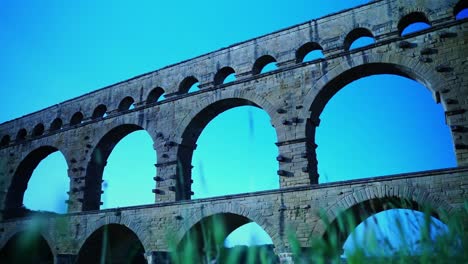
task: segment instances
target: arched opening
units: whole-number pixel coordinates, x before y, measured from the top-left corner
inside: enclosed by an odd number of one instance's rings
[[[456,5],[454,9],[454,15],[457,21],[458,20],[464,19],[468,17],[468,1],[464,0],[460,0]]]
[[[134,99],[132,97],[128,96],[123,99],[122,99],[120,103],[119,102],[118,111],[121,112],[131,110],[135,108],[134,103]]]
[[[255,75],[272,71],[277,69],[276,63],[276,59],[273,57],[269,55],[263,55],[255,61],[255,62],[252,69],[252,75]]]
[[[26,129],[23,128],[19,130],[16,136],[16,141],[21,142],[25,140],[27,135],[27,133]]]
[[[158,87],[151,90],[151,91],[148,95],[146,100],[146,104],[153,104],[158,102],[162,100],[164,100],[164,95],[163,97],[164,91],[165,90],[160,87]]]
[[[1,140],[0,142],[0,146],[3,147],[8,146],[11,140],[9,135],[4,135]]]
[[[276,132],[271,126],[269,116],[254,103],[244,99],[234,98],[219,101],[207,107],[195,116],[184,132],[182,145],[186,147],[179,148],[178,155],[181,167],[177,188],[177,199],[202,198],[258,191],[279,188],[279,179],[276,173],[278,164],[276,160],[278,150],[276,144]]]
[[[312,241],[312,246],[307,253],[309,258],[324,258],[328,260],[348,259],[350,263],[361,263],[374,260],[404,263],[421,263],[417,261],[423,258],[437,260],[446,253],[445,257],[463,257],[463,250],[460,246],[460,229],[463,224],[463,215],[455,216],[461,218],[454,222],[456,226],[449,227],[440,221],[438,213],[428,205],[422,206],[413,201],[394,197],[388,197],[368,200],[352,206],[338,214],[336,218],[328,220],[324,219],[326,231],[323,237]]]
[[[107,109],[107,107],[103,104],[99,104],[94,110],[92,115],[92,119],[104,118],[107,114],[106,115]]]
[[[415,32],[430,28],[430,23],[425,14],[421,12],[413,12],[401,18],[398,24],[398,29],[400,36],[404,36]]]
[[[44,126],[41,122],[40,124],[37,124],[33,129],[33,136],[39,136],[43,135],[44,131]]]
[[[190,76],[188,77],[187,77],[180,83],[179,88],[179,92],[183,94],[186,93],[190,93],[199,90],[199,81],[194,76]]]
[[[311,61],[324,58],[323,52],[323,49],[318,43],[314,42],[308,42],[300,47],[296,52],[296,62],[298,63]]]
[[[50,131],[56,131],[61,129],[63,124],[63,121],[59,118],[55,118],[52,122],[50,126]]]
[[[69,178],[67,173],[68,167],[67,163],[63,155],[55,147],[49,146],[43,146],[33,151],[25,157],[16,170],[6,196],[5,207],[5,218],[22,217],[32,212],[32,210],[36,211],[60,213],[65,213],[67,209],[65,201],[67,198],[67,192],[69,189]],[[47,190],[44,189],[44,182],[47,182]]]
[[[223,67],[223,68],[219,70],[216,74],[214,78],[214,84],[217,85],[224,84],[235,80],[235,72],[233,68],[229,67]]]
[[[116,224],[108,224],[94,231],[86,240],[80,249],[77,260],[77,263],[121,263],[144,264],[148,263],[146,260],[144,255],[145,251],[143,246],[137,235],[131,230],[124,225]]]
[[[93,151],[90,162],[88,164],[86,174],[86,186],[84,193],[83,210],[93,210],[154,203],[154,197],[151,190],[155,188],[155,171],[154,164],[156,161],[156,155],[153,146],[153,140],[141,126],[127,124],[118,126],[107,133],[99,142]]]
[[[72,117],[70,121],[70,125],[72,126],[77,125],[82,123],[84,117],[82,113],[80,112],[76,112]]]
[[[344,46],[345,51],[347,51],[355,49],[364,47],[375,43],[375,40],[373,35],[371,31],[365,28],[357,28],[355,29],[354,29],[345,37]]]
[[[331,182],[443,168],[456,166],[456,163],[450,129],[445,123],[445,114],[442,106],[435,103],[429,90],[419,83],[404,77],[418,78],[414,75],[408,75],[411,71],[389,64],[371,64],[357,67],[343,73],[328,83],[317,96],[311,108],[313,114],[307,128],[307,136],[319,147],[308,150],[312,155],[316,153],[318,162],[319,183]],[[309,162],[316,165],[315,157],[311,157]],[[375,75],[389,72],[395,75]]]
[[[47,242],[38,231],[24,231],[14,235],[3,247],[0,252],[0,262],[7,264],[20,263],[24,264],[47,263],[53,264],[54,262],[53,254],[50,247]]]
[[[184,236],[181,241],[177,244],[175,252],[177,252],[171,256],[175,263],[186,263],[188,259],[193,263],[213,263],[216,259],[216,263],[278,263],[278,260],[273,251],[274,247],[270,237],[260,226],[243,216],[231,213],[221,213],[216,215],[207,216],[191,227],[189,231]]]

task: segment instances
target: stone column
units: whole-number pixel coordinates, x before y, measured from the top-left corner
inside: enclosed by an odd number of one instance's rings
[[[279,260],[281,264],[294,264],[292,253],[286,252],[282,252],[284,253],[279,253],[278,256]]]

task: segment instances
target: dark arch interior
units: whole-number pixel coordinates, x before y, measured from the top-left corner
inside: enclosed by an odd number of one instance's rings
[[[50,131],[53,131],[60,130],[62,127],[63,122],[62,121],[60,118],[55,118],[57,119],[54,119],[50,126]]]
[[[10,238],[4,247],[0,250],[0,262],[6,264],[13,264],[20,263],[25,264],[48,263],[52,264],[54,261],[53,255],[49,246],[46,240],[41,236],[39,232],[31,232],[25,231],[17,234]]]
[[[221,213],[206,217],[191,227],[189,231],[184,236],[177,246],[173,258],[178,263],[185,263],[184,260],[193,259],[193,263],[206,263],[211,260],[217,259],[218,263],[225,263],[224,261],[233,257],[230,253],[234,254],[237,263],[246,263],[246,251],[242,252],[229,251],[224,248],[224,242],[227,236],[239,227],[253,221],[243,216],[231,213]],[[264,246],[260,249],[263,250],[264,257],[268,259],[268,263],[278,263],[273,251],[273,246]],[[260,260],[259,255],[249,257],[256,260]],[[242,250],[242,248],[237,248],[237,250]],[[234,263],[232,258],[230,263]],[[247,250],[244,246],[243,250]],[[260,255],[260,252],[255,253]],[[258,263],[256,262],[248,262],[251,263]]]
[[[29,210],[24,208],[23,203],[24,192],[26,191],[28,184],[30,178],[34,170],[42,160],[46,158],[49,155],[57,151],[57,149],[53,147],[49,146],[43,146],[33,151],[25,157],[16,170],[6,196],[4,217],[7,218],[20,217],[28,214]]]
[[[92,116],[92,119],[95,119],[104,117],[106,113],[107,109],[107,107],[105,105],[101,104],[94,109]]]
[[[120,104],[119,102],[118,111],[125,111],[130,110],[132,106],[134,103],[134,99],[132,97],[128,96],[121,100]]]
[[[81,124],[82,121],[84,117],[82,113],[80,112],[76,112],[72,117],[70,121],[70,125],[76,125]]]
[[[363,37],[374,38],[374,37],[371,31],[365,28],[357,28],[355,29],[354,29],[350,32],[348,34],[345,38],[344,43],[344,50],[348,51],[349,50],[350,50],[352,44],[357,40]]]
[[[179,166],[176,187],[176,200],[183,200],[190,199],[191,193],[191,183],[192,167],[191,165],[193,153],[196,147],[196,143],[203,130],[211,120],[223,112],[232,108],[240,106],[251,106],[260,107],[249,100],[238,98],[233,98],[231,99],[224,99],[212,104],[204,109],[193,118],[185,130],[182,136],[182,144],[178,151],[178,164]]]
[[[43,134],[44,132],[44,125],[42,124],[38,124],[34,127],[33,131],[33,135],[35,136],[39,136]]]
[[[127,124],[125,125],[121,125],[108,132],[100,141],[91,155],[91,159],[87,167],[86,176],[86,186],[84,190],[83,210],[98,210],[101,204],[101,185],[103,172],[110,154],[119,141],[130,133],[143,129],[142,127],[135,125]]]
[[[322,51],[323,49],[318,43],[314,42],[308,42],[300,47],[296,52],[296,62],[299,63],[303,62],[305,57],[311,52],[316,51]]]
[[[216,73],[216,74],[214,78],[214,84],[217,85],[223,84],[226,78],[230,75],[235,73],[234,69],[230,67],[225,67],[221,69]]]
[[[273,57],[269,55],[263,55],[255,61],[255,62],[252,69],[252,74],[255,75],[260,74],[265,66],[268,64],[276,62],[276,59]]]
[[[16,139],[18,141],[24,141],[26,139],[27,133],[26,129],[23,128],[19,130],[17,134]]]
[[[11,140],[9,135],[4,135],[1,140],[0,142],[0,146],[6,146],[10,143],[10,139]]]
[[[147,263],[147,262],[144,256],[144,247],[135,233],[125,226],[117,224],[110,224],[102,227],[93,232],[91,236],[86,239],[78,254],[77,263],[133,263],[131,264]]]
[[[439,219],[439,216],[436,211],[426,205],[423,206],[411,200],[394,197],[388,197],[384,198],[377,198],[365,201],[355,205],[341,212],[333,221],[326,223],[326,231],[323,238],[330,247],[337,248],[342,248],[346,240],[358,225],[374,214],[391,209],[409,209],[423,212],[429,216]],[[340,253],[339,251],[334,253]]]
[[[160,88],[162,87],[158,87],[154,89],[148,94],[148,96],[146,100],[146,104],[152,104],[158,102],[161,97],[164,93],[164,89]]]
[[[189,91],[193,85],[199,82],[198,79],[193,76],[188,76],[190,77],[187,77],[180,83],[179,88],[179,92],[181,93],[185,93],[189,92]]]
[[[461,0],[455,5],[454,10],[454,15],[456,18],[457,19],[462,19],[467,17],[468,10],[468,1],[464,0]],[[466,13],[464,15],[460,14],[462,13]]]
[[[405,35],[403,31],[409,26],[412,24],[417,23],[424,23],[430,25],[430,23],[425,14],[421,12],[413,12],[401,18],[398,24],[398,29],[400,36]]]

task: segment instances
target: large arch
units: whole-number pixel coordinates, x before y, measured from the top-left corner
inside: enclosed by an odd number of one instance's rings
[[[254,222],[258,223],[265,232],[272,238],[274,246],[277,242],[278,237],[272,237],[270,227],[265,221],[259,222],[254,221],[249,214],[246,217],[246,212],[236,212],[242,210],[235,210],[235,213],[224,210],[219,210],[213,209],[206,215],[198,215],[187,220],[186,225],[188,227],[183,235],[179,232],[173,243],[176,254],[172,257],[177,261],[184,260],[188,255],[196,259],[193,263],[206,263],[203,261],[211,260],[215,258],[219,258],[224,242],[228,235],[238,228],[246,224]]]
[[[47,145],[48,146],[42,146],[32,151],[23,158],[16,169],[6,195],[4,207],[4,218],[17,217],[24,216],[30,212],[23,204],[23,200],[25,192],[28,186],[28,183],[34,171],[41,161],[51,154],[58,151],[64,156],[62,152],[56,147]]]
[[[317,224],[313,232],[318,236],[309,241],[311,248],[308,254],[313,253],[315,247],[327,248],[321,252],[326,259],[339,258],[343,253],[342,249],[347,239],[353,232],[357,226],[367,220],[372,216],[383,211],[395,209],[407,209],[422,212],[425,216],[425,221],[429,221],[431,216],[443,222],[447,221],[452,208],[443,198],[434,196],[422,189],[418,189],[413,192],[402,186],[393,186],[386,185],[378,187],[370,188],[370,190],[361,190],[358,195],[351,194],[340,199],[340,202],[330,207],[321,217],[322,221]],[[396,229],[398,224],[394,223]],[[403,225],[405,223],[398,223]]]
[[[220,114],[230,109],[241,106],[253,106],[265,110],[270,117],[274,126],[272,115],[273,107],[264,99],[260,99],[258,96],[246,97],[234,97],[218,100],[214,99],[212,102],[208,102],[198,109],[194,111],[194,115],[187,116],[176,131],[183,131],[181,135],[181,142],[178,147],[177,153],[178,163],[176,186],[176,200],[183,200],[190,199],[191,193],[191,174],[193,153],[196,147],[196,143],[203,130],[208,124],[213,119]]]
[[[38,230],[23,230],[12,235],[2,247],[0,251],[0,263],[26,263],[24,264],[32,263],[54,263],[54,253],[49,243]]]
[[[305,112],[303,118],[308,120],[305,127],[305,137],[312,142],[315,142],[316,129],[320,123],[320,116],[326,105],[334,95],[348,84],[354,81],[364,77],[381,74],[390,74],[405,77],[416,81],[422,84],[432,93],[436,95],[438,90],[443,86],[443,79],[442,75],[433,74],[428,76],[424,74],[433,70],[426,65],[416,60],[407,58],[403,58],[397,55],[389,57],[376,54],[367,54],[363,55],[358,55],[353,57],[346,63],[341,64],[330,70],[314,84],[305,97],[304,104],[309,107],[307,112]],[[315,170],[317,170],[317,158],[315,149],[308,149],[308,154],[309,164],[315,164]],[[445,102],[441,100],[442,105],[445,111]],[[312,146],[317,146],[313,143]]]
[[[131,133],[137,131],[144,130],[144,128],[138,125],[132,124],[120,124],[107,131],[105,135],[102,136],[94,148],[87,165],[86,172],[86,185],[84,189],[83,206],[83,210],[99,210],[101,203],[101,192],[102,194],[101,186],[103,178],[103,172],[110,154],[119,141]],[[148,190],[152,190],[150,186]]]
[[[90,235],[87,238],[80,248],[77,259],[77,263],[121,263],[124,259],[126,263],[147,263],[144,255],[145,249],[140,239],[132,230],[125,226],[120,224],[108,224],[102,226],[97,229]]]

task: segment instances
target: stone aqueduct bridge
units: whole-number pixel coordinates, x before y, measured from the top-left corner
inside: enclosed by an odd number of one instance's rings
[[[324,236],[326,229],[319,216],[320,209],[333,221],[343,211],[352,211],[361,205],[378,211],[388,201],[398,198],[410,201],[409,206],[429,205],[438,213],[452,214],[462,207],[467,198],[468,172],[468,48],[468,19],[457,20],[454,14],[467,7],[467,1],[437,0],[414,1],[406,0],[377,1],[314,20],[231,46],[109,86],[0,125],[0,204],[2,212],[0,227],[0,249],[19,233],[26,230],[33,221],[22,209],[23,195],[32,172],[39,162],[52,152],[61,151],[67,162],[70,181],[67,215],[47,216],[35,222],[48,245],[56,263],[68,263],[78,255],[83,244],[91,239],[93,232],[107,224],[117,224],[135,235],[143,246],[148,262],[156,263],[170,250],[166,237],[169,232],[177,243],[207,217],[218,215],[227,219],[229,230],[254,220],[271,236],[277,255],[287,256],[291,251],[286,232],[293,232],[303,247],[310,245],[310,237]],[[446,123],[450,125],[458,164],[457,168],[319,185],[314,141],[315,129],[320,123],[319,115],[329,99],[345,85],[359,78],[376,74],[396,74],[418,81],[431,91],[436,102],[442,104],[446,114]],[[201,131],[215,116],[231,108],[244,105],[256,106],[267,112],[277,135],[280,190],[276,190],[197,200],[191,200],[191,158]],[[157,155],[155,186],[149,187],[155,194],[155,204],[100,211],[101,182],[105,161],[118,141],[131,132],[143,129],[151,135]],[[429,29],[401,36],[402,30],[413,22],[425,22],[431,25]],[[351,43],[361,36],[375,37],[375,44],[349,51]],[[323,50],[324,58],[308,62],[301,62],[307,53],[317,49]],[[271,62],[277,62],[278,69],[261,74],[261,68]],[[236,81],[223,83],[225,76],[236,73]],[[189,87],[198,81],[200,91],[188,93]],[[165,100],[157,100],[164,93]]]

